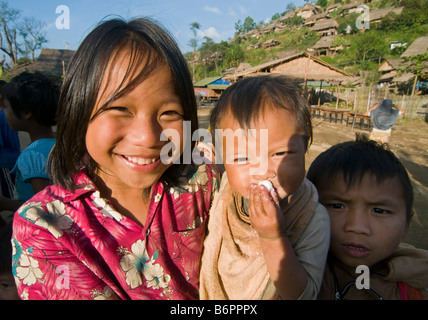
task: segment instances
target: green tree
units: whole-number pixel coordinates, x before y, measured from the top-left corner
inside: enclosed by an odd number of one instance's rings
[[[31,18],[24,18],[21,26],[19,31],[23,39],[25,54],[29,54],[31,56],[31,60],[34,61],[35,57],[35,51],[41,48],[43,44],[47,42],[46,36],[43,30],[46,26],[45,22],[40,21],[33,17]]]
[[[7,1],[3,0],[0,3],[0,50],[4,52],[10,60],[12,67],[16,67],[19,63],[19,61],[24,61],[26,57],[30,56],[33,61],[34,59],[35,51],[42,48],[42,45],[47,42],[45,34],[43,30],[46,24],[34,18],[21,18],[21,11],[10,7]]]
[[[243,62],[245,58],[245,53],[241,46],[238,44],[231,44],[227,49],[225,58],[227,65],[228,68],[238,66],[240,62]]]
[[[364,70],[370,69],[370,60],[378,60],[387,53],[389,49],[388,45],[382,36],[376,32],[372,31],[362,32],[352,36],[349,43],[349,48],[343,52],[350,58],[354,65],[358,65]]]
[[[256,28],[256,24],[252,18],[248,16],[247,16],[242,24],[240,18],[235,24],[235,31],[236,29],[235,35],[245,34],[246,33]]]
[[[18,46],[17,32],[18,28],[16,23],[20,17],[20,11],[16,9],[10,8],[6,1],[0,1],[0,28],[2,31],[0,34],[0,50],[4,52],[10,59],[13,67],[17,65],[18,57]]]
[[[198,22],[194,22],[190,24],[190,28],[193,33],[194,37],[191,39],[190,39],[189,43],[193,50],[192,53],[192,69],[193,81],[195,81],[195,65],[196,53],[197,43],[198,45],[197,36],[197,30],[201,29],[200,28],[200,24]]]
[[[286,8],[286,12],[292,11],[296,9],[296,5],[295,7],[294,3],[291,2],[287,4]]]
[[[271,18],[272,21],[279,19],[281,16],[281,14],[279,13],[275,13]]]
[[[421,54],[414,56],[406,57],[404,58],[405,62],[405,63],[401,64],[403,65],[399,70],[400,72],[407,73],[412,73],[416,76],[412,90],[412,95],[414,94],[415,86],[418,80],[420,79],[427,80],[428,76],[427,71],[426,71],[428,67],[428,53],[423,53],[425,54]]]
[[[317,0],[316,4],[324,8],[327,6],[328,2],[327,0]]]
[[[256,24],[252,17],[247,16],[244,21],[243,25],[244,33],[246,33],[250,31],[255,29],[256,28]]]

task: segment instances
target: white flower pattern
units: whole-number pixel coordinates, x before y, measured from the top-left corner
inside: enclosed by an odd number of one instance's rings
[[[158,249],[150,259],[145,245],[145,241],[138,239],[131,247],[131,252],[122,247],[118,249],[119,253],[123,255],[120,261],[121,269],[126,272],[126,282],[132,290],[143,284],[142,274],[147,282],[147,287],[151,287],[155,289],[167,288],[168,284],[171,279],[169,275],[165,275],[163,267],[159,264],[154,263],[158,254]]]
[[[20,209],[19,213],[29,220],[33,222],[37,225],[46,229],[55,236],[56,240],[63,235],[63,230],[68,230],[73,225],[74,221],[66,212],[64,203],[58,200],[55,200],[46,204],[46,212],[43,208],[40,203],[30,203]]]
[[[99,191],[97,191],[93,193],[94,200],[93,198],[92,202],[100,211],[105,217],[112,218],[119,222],[122,220],[123,216],[118,212],[110,205],[107,203],[105,199],[101,198]]]
[[[26,285],[29,286],[34,285],[38,281],[42,281],[43,273],[39,267],[39,262],[26,254],[25,252],[22,252],[19,259],[19,265],[16,267],[15,272],[16,276]]]

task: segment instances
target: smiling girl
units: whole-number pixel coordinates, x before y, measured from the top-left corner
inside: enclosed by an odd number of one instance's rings
[[[161,162],[161,150],[169,141],[160,137],[165,130],[172,130],[180,136],[180,144],[175,146],[177,158],[182,155],[184,143],[192,143],[183,139],[183,121],[191,121],[192,131],[197,129],[196,103],[191,80],[185,61],[174,41],[163,29],[150,20],[139,18],[128,22],[118,19],[103,22],[86,37],[75,54],[65,77],[59,102],[57,142],[52,152],[50,168],[55,184],[30,199],[15,215],[13,244],[14,248],[13,269],[20,296],[26,299],[193,299],[198,298],[199,264],[206,223],[212,195],[216,188],[216,176],[209,165],[180,165]]]

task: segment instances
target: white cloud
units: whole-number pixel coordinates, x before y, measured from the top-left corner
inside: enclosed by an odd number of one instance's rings
[[[237,16],[236,12],[232,9],[234,8],[229,7],[228,10],[227,14],[230,16],[235,17]]]
[[[241,14],[244,15],[248,13],[247,9],[243,6],[241,5],[239,5],[239,9]]]
[[[214,27],[209,27],[208,29],[202,30],[198,30],[198,34],[201,38],[205,37],[205,36],[210,38],[215,41],[219,41],[221,38],[221,36]]]
[[[204,6],[203,10],[206,11],[217,14],[222,14],[222,12],[216,7]]]

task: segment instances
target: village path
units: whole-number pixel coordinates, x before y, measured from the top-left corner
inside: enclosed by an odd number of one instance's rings
[[[421,120],[416,120],[400,119],[393,128],[390,148],[396,154],[407,170],[411,179],[414,191],[414,208],[415,214],[412,219],[408,233],[404,241],[417,247],[428,250],[428,123]],[[325,121],[320,118],[313,118],[313,129],[314,137],[313,142],[306,156],[306,168],[308,168],[313,160],[322,152],[335,144],[355,139],[356,133],[369,133],[369,131],[357,128],[353,128],[349,125]],[[199,112],[200,128],[208,128],[208,123],[210,108],[200,108]]]

